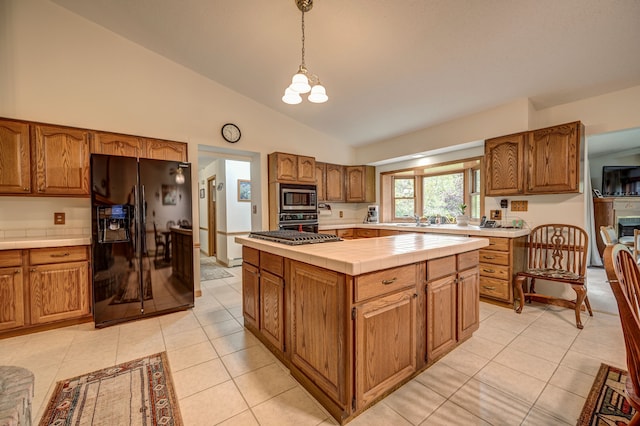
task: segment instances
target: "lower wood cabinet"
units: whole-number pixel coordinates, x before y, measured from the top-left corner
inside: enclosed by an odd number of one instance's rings
[[[501,302],[507,305],[512,305],[514,300],[513,287],[514,277],[516,273],[526,269],[526,236],[515,238],[488,237],[490,245],[480,250],[480,295],[485,298],[489,298],[495,301]]]
[[[41,325],[67,320],[88,319],[91,312],[90,301],[89,246],[73,246],[69,247],[0,251],[0,267],[11,263],[10,267],[0,268],[0,330],[4,331],[25,329],[26,330]]]
[[[275,347],[281,351],[285,350],[284,343],[284,282],[283,278],[266,271],[262,271],[260,278],[260,323],[259,328],[265,338],[271,342]]]
[[[244,324],[259,329],[259,267],[244,261],[242,267],[242,293]]]

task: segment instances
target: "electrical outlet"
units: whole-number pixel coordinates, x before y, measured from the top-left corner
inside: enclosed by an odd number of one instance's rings
[[[511,211],[524,212],[528,211],[528,201],[526,200],[523,200],[519,201],[512,201],[511,204]]]
[[[54,225],[64,225],[65,223],[65,213],[63,212],[55,212],[54,215]]]
[[[343,211],[339,211],[339,217],[342,218],[343,218]]]
[[[491,220],[500,220],[502,219],[501,210],[490,210],[490,216]]]

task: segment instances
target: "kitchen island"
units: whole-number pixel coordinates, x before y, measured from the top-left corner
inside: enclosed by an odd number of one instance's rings
[[[290,369],[292,375],[341,423],[345,423],[413,377],[472,335],[479,325],[479,250],[489,245],[488,239],[445,235],[409,233],[386,237],[293,246],[247,237],[236,237],[236,242],[243,244],[243,312],[245,326],[254,334]]]

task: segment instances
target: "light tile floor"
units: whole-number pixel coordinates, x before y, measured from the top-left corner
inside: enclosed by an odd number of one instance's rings
[[[186,425],[328,425],[337,423],[290,375],[284,366],[252,335],[244,330],[241,312],[241,267],[228,269],[235,277],[202,282],[203,296],[197,299],[195,309],[97,330],[90,323],[13,338],[0,340],[0,364],[24,366],[35,373],[34,421],[39,419],[57,381],[157,352],[167,350],[182,414]],[[575,425],[601,361],[625,369],[625,349],[615,301],[601,269],[589,269],[589,295],[596,316],[583,318],[585,328],[581,331],[575,327],[573,310],[528,304],[520,316],[508,309],[481,302],[481,326],[473,337],[411,381],[352,421],[352,425]]]

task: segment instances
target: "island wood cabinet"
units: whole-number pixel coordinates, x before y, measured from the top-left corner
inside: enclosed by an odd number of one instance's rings
[[[480,265],[479,269],[480,277],[480,296],[511,305],[512,305],[514,300],[513,289],[514,277],[517,272],[523,271],[526,267],[526,236],[515,238],[489,237],[489,246],[480,250]]]
[[[355,410],[364,408],[397,384],[410,377],[417,371],[418,359],[417,311],[418,299],[417,289],[420,282],[420,271],[424,270],[417,264],[413,264],[357,276],[354,280],[354,296],[356,304],[352,308],[352,317],[354,321],[355,339]]]
[[[89,246],[71,246],[67,247],[0,251],[0,326],[0,330],[6,332],[35,329],[39,326],[54,323],[66,325],[73,321],[77,322],[91,319],[90,308]]]
[[[0,177],[0,193],[5,194],[27,194],[31,192],[31,177],[30,154],[29,131],[29,125],[26,123],[7,120],[0,120],[0,157],[2,161]]]
[[[584,127],[580,121],[491,139],[485,140],[485,196],[546,194],[561,193],[575,193],[579,191],[581,150],[584,146]]]
[[[22,250],[8,250],[0,252],[0,331],[15,328],[22,327],[25,323],[25,318],[23,280],[24,276],[23,269]]]
[[[346,202],[375,202],[375,167],[371,166],[345,166],[345,172],[346,192],[345,196]]]
[[[284,259],[280,256],[243,246],[243,312],[245,323],[249,328],[260,332],[259,336],[277,351],[277,355],[282,359],[285,349],[285,340],[284,307],[285,301],[284,288]]]
[[[479,327],[479,290],[478,251],[464,253],[427,261],[427,283],[426,287],[427,301],[427,322],[426,326],[427,334],[427,349],[426,358],[429,363],[434,361],[450,351],[457,343],[466,339]]]
[[[307,184],[316,184],[316,180],[315,171],[316,173],[315,159],[311,157],[285,153],[277,152],[268,155],[269,178],[269,182],[281,182]]]
[[[248,247],[243,245],[243,305],[244,323],[290,370],[292,374],[341,424],[358,414],[466,339],[477,329],[479,324],[478,250],[438,259],[390,268],[354,276],[348,275]]]

